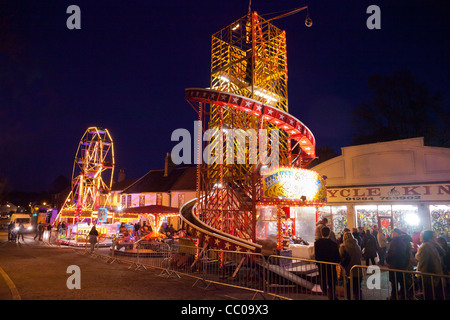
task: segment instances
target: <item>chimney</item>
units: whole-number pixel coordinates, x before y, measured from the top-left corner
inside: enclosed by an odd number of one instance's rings
[[[120,169],[118,177],[118,182],[121,182],[125,180],[125,173],[124,169]]]
[[[172,162],[171,155],[170,153],[167,153],[165,159],[164,176],[165,177],[167,177],[172,171],[172,170],[176,168],[176,165]]]

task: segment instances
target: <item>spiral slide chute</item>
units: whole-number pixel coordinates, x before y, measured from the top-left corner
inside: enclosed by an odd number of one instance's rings
[[[197,199],[193,199],[185,204],[180,209],[180,216],[183,222],[185,230],[193,237],[199,240],[199,244],[203,246],[207,243],[210,248],[215,248],[225,250],[245,252],[260,252],[262,248],[261,245],[248,241],[242,239],[218,230],[207,225],[201,221],[194,212],[197,201]]]

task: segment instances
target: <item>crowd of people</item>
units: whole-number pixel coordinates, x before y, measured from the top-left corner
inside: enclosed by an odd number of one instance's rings
[[[19,222],[17,226],[14,222],[10,222],[8,225],[8,241],[17,242],[19,242],[21,238],[24,243],[24,238],[25,228],[22,222]],[[43,235],[46,230],[49,234],[49,240],[51,236],[52,225],[48,223],[46,224],[39,222],[36,227],[35,230],[35,234],[34,239],[35,241],[37,237],[39,241],[43,241]]]
[[[328,222],[326,217],[317,223],[315,233],[315,260],[339,264],[345,271],[345,276],[353,278],[353,288],[349,288],[351,282],[347,280],[347,296],[352,289],[355,299],[361,298],[361,283],[362,277],[361,268],[351,268],[356,265],[362,265],[363,260],[366,266],[375,265],[378,257],[378,265],[389,269],[389,280],[391,284],[391,292],[390,299],[411,299],[415,279],[412,274],[404,271],[419,271],[421,275],[421,285],[425,299],[441,299],[450,297],[450,283],[446,283],[442,275],[450,275],[450,251],[447,241],[444,237],[437,237],[433,231],[429,230],[421,231],[417,230],[411,235],[397,227],[388,236],[376,226],[369,228],[355,228],[351,230],[346,227],[338,239],[332,230],[327,226]],[[329,264],[319,264],[319,272],[321,279],[322,291],[327,293],[330,300],[336,299],[335,288],[335,281],[338,277],[336,268]]]

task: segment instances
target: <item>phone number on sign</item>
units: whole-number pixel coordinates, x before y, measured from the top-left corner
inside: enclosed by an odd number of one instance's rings
[[[383,201],[396,200],[420,200],[421,198],[421,196],[382,196],[377,198],[371,197],[348,197],[344,199],[347,201],[368,201],[379,200]]]

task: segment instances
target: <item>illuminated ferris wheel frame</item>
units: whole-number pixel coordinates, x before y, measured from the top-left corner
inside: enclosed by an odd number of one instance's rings
[[[107,207],[110,203],[110,194],[113,178],[115,161],[114,158],[114,143],[108,130],[104,128],[94,127],[89,127],[85,132],[80,141],[77,150],[73,166],[72,175],[72,189],[63,206],[60,212],[67,211],[72,211],[75,218],[81,218],[83,212],[92,212],[97,211],[101,207]]]

